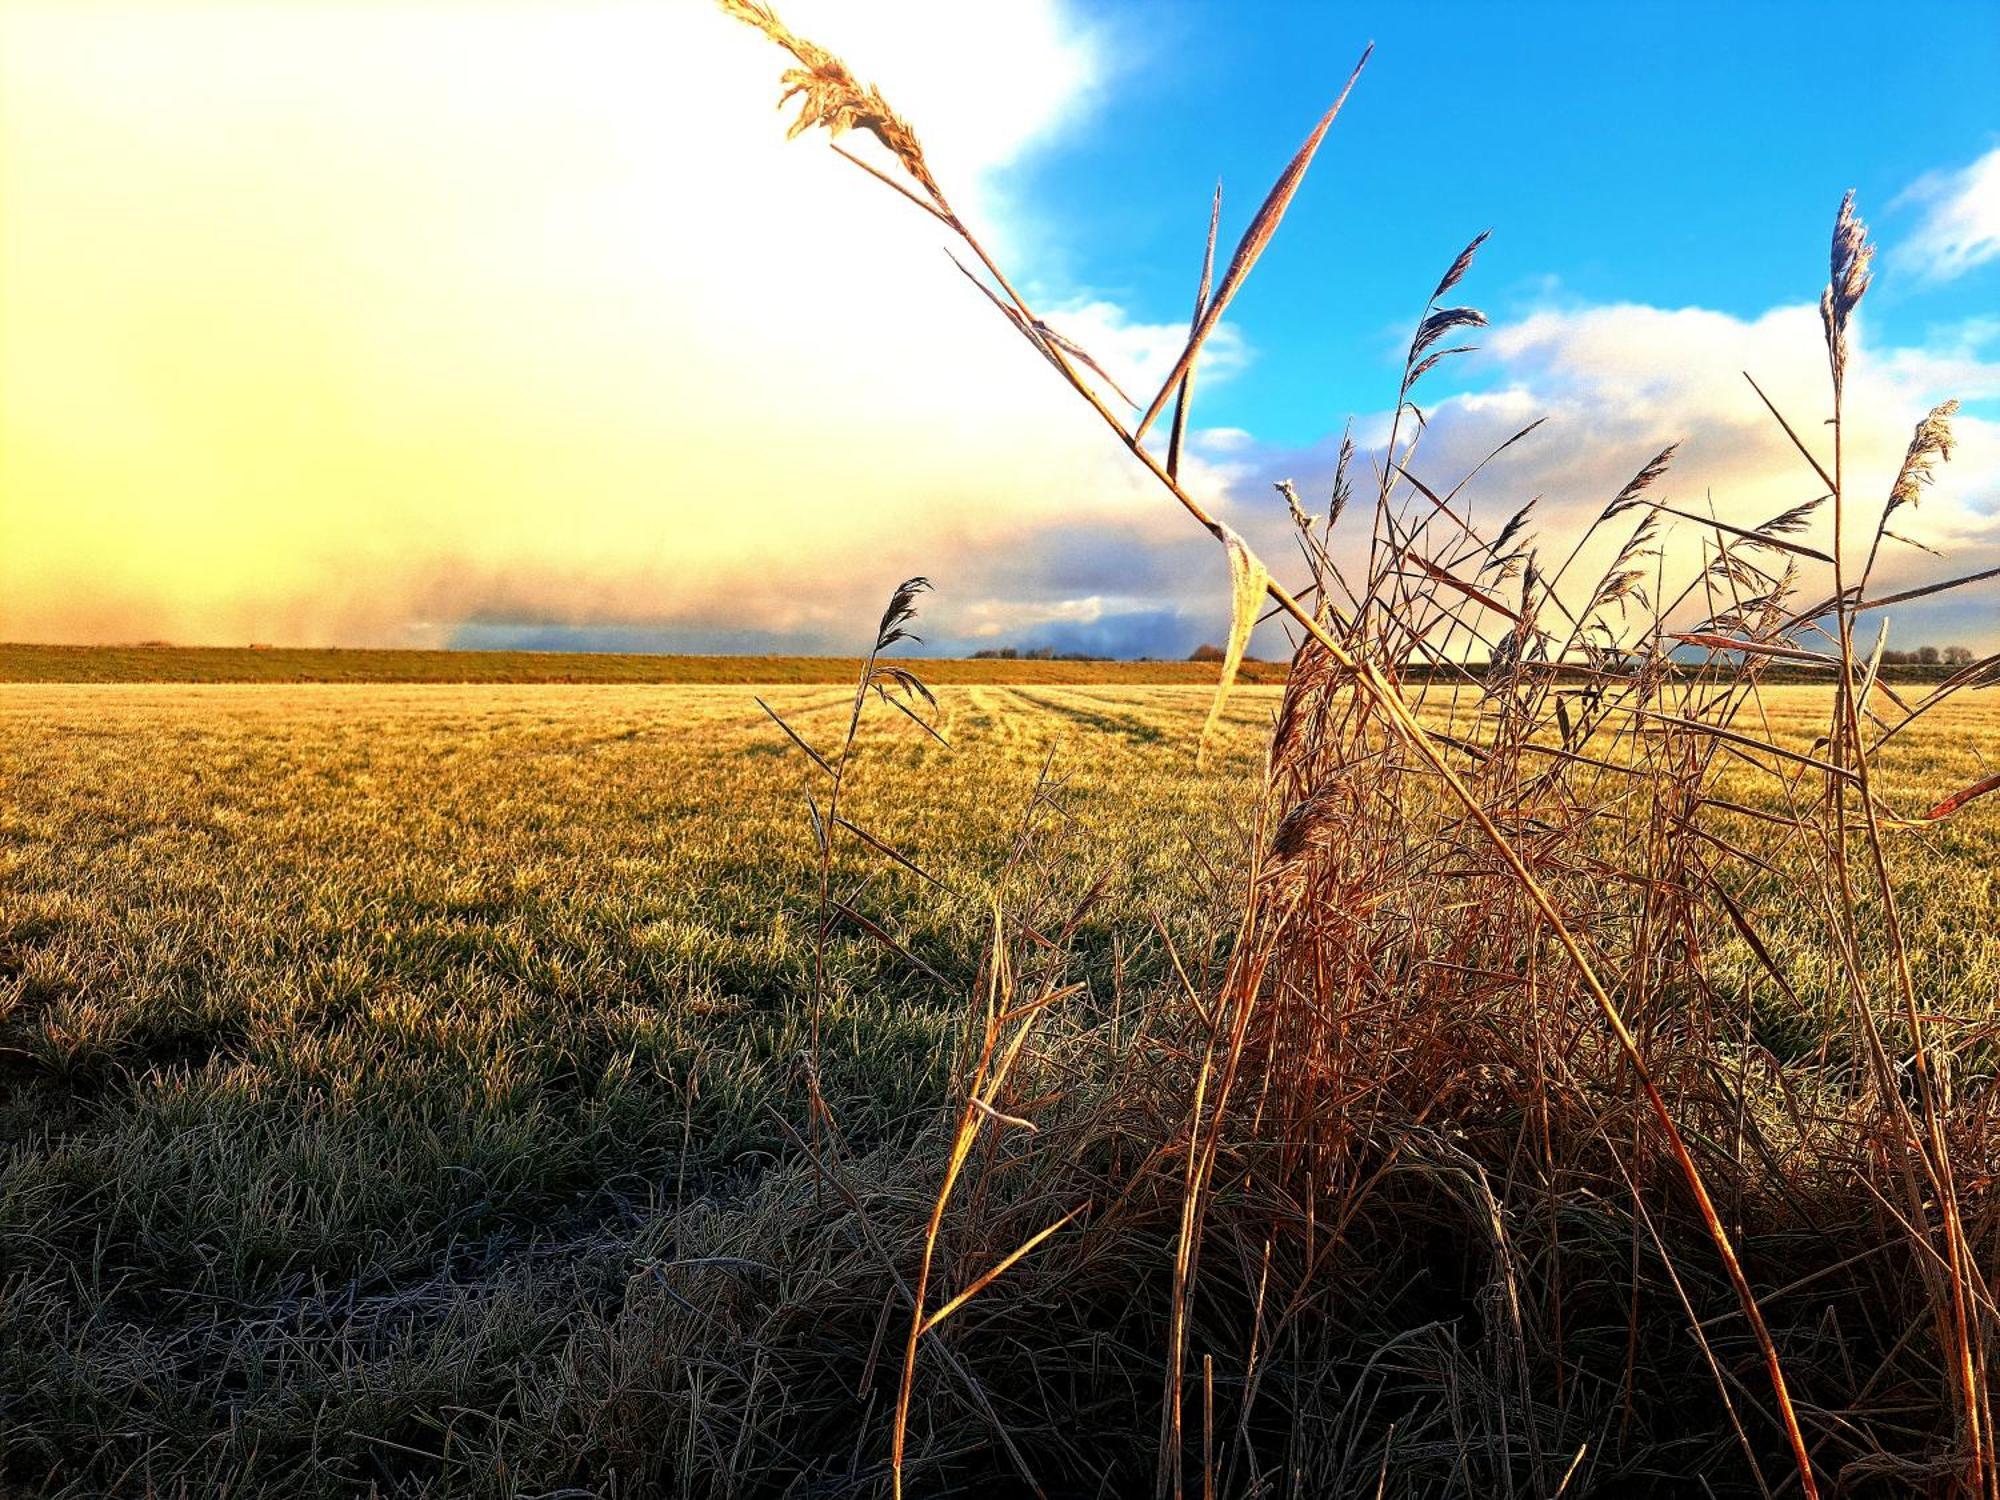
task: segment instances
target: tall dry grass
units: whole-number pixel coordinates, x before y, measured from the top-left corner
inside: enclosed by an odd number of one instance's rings
[[[794,35],[758,0],[722,1],[793,54],[799,130],[869,131],[888,155],[882,167],[841,152],[935,218],[966,252],[960,268],[1228,557],[1235,596],[1224,692],[1260,608],[1286,616],[1297,645],[1254,822],[1259,850],[1220,977],[1182,969],[1194,1029],[1040,1140],[1036,1118],[1065,1110],[1032,1059],[1035,1022],[1068,996],[1051,937],[996,910],[962,1110],[909,1280],[899,1397],[887,1420],[895,1488],[903,1489],[914,1403],[928,1364],[965,1373],[946,1320],[1051,1257],[1170,1250],[1158,1297],[1160,1494],[1304,1492],[1355,1475],[1310,1371],[1333,1323],[1394,1301],[1398,1257],[1426,1258],[1471,1285],[1458,1311],[1485,1331],[1476,1425],[1439,1439],[1468,1492],[1574,1494],[1632,1424],[1670,1431],[1678,1416],[1635,1409],[1675,1395],[1659,1376],[1693,1351],[1712,1391],[1694,1402],[1736,1453],[1701,1476],[1714,1489],[2000,1494],[1989,1370],[1995,1342],[1992,1095],[1982,1022],[1941,1013],[1918,993],[1889,848],[2000,784],[1924,789],[1886,785],[1878,751],[1955,694],[2000,678],[2000,657],[1977,662],[1920,697],[1893,692],[1857,632],[1891,605],[1981,581],[1979,574],[1872,596],[1877,558],[1951,444],[1949,403],[1919,421],[1897,481],[1879,502],[1853,492],[1842,460],[1849,325],[1868,287],[1871,248],[1850,197],[1839,206],[1822,306],[1830,399],[1804,428],[1754,389],[1793,444],[1818,496],[1771,519],[1725,520],[1668,503],[1673,449],[1647,458],[1558,561],[1541,555],[1528,505],[1495,520],[1474,514],[1469,475],[1427,474],[1417,387],[1485,318],[1449,299],[1473,269],[1483,234],[1449,264],[1416,321],[1383,454],[1365,481],[1350,442],[1324,510],[1284,487],[1304,561],[1294,588],[1179,482],[1180,448],[1203,345],[1272,238],[1366,61],[1366,54],[1254,214],[1218,281],[1214,205],[1186,346],[1145,403],[1125,402],[1092,358],[1042,320],[947,201],[910,126],[829,52]],[[1823,672],[1833,705],[1823,734],[1805,746],[1772,734],[1762,684],[1778,665]],[[996,1240],[983,1216],[988,1175],[1008,1164],[1038,1184],[1033,1234]],[[1760,1013],[1819,1017],[1810,1045],[1784,1055],[1760,1038]],[[944,1290],[933,1270],[952,1237],[983,1245],[985,1269]],[[997,1416],[993,1435],[1032,1487],[1032,1467]],[[1858,568],[1849,517],[1879,507]],[[1698,541],[1669,554],[1663,528],[1675,521]],[[1394,1442],[1383,1446],[1379,1489],[1396,1481]],[[1144,441],[1171,405],[1164,456]],[[1623,1308],[1623,1348],[1604,1345]]]

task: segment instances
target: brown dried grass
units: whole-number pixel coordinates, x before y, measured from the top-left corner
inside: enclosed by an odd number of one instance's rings
[[[1203,1494],[1303,1491],[1311,1474],[1355,1477],[1315,1423],[1320,1395],[1295,1363],[1376,1293],[1416,1222],[1473,1235],[1455,1264],[1480,1267],[1490,1359],[1478,1440],[1456,1450],[1464,1487],[1559,1495],[1626,1429],[1674,1422],[1635,1408],[1677,1364],[1649,1302],[1669,1294],[1681,1340],[1697,1351],[1739,1468],[1727,1476],[1711,1449],[1705,1483],[1767,1494],[1867,1487],[2000,1495],[1988,1374],[1999,1319],[1986,1269],[1998,1249],[1990,1086],[1964,1069],[1983,1037],[1920,1006],[1884,841],[1994,789],[1992,777],[1903,815],[1874,764],[1883,743],[1957,692],[2000,676],[1995,658],[1882,717],[1853,630],[1877,550],[1950,447],[1947,407],[1920,422],[1857,583],[1849,585],[1841,434],[1848,323],[1867,289],[1872,251],[1849,194],[1837,214],[1823,311],[1831,390],[1829,463],[1768,403],[1833,504],[1826,549],[1797,540],[1817,519],[1817,500],[1755,526],[1702,515],[1659,499],[1674,450],[1645,462],[1551,574],[1539,566],[1519,508],[1490,536],[1464,501],[1470,474],[1444,489],[1417,477],[1423,422],[1403,438],[1412,389],[1484,316],[1441,300],[1471,272],[1483,234],[1440,277],[1410,343],[1359,572],[1335,561],[1351,445],[1322,524],[1287,490],[1310,578],[1296,595],[1178,483],[1178,449],[1202,343],[1274,234],[1345,97],[1345,87],[1268,194],[1212,294],[1213,226],[1187,347],[1136,425],[1120,420],[1078,372],[1094,363],[1044,326],[955,216],[887,105],[757,5],[724,0],[807,64],[809,121],[868,124],[994,282],[987,294],[1184,509],[1230,549],[1237,643],[1264,597],[1290,621],[1297,647],[1253,822],[1259,849],[1220,972],[1182,976],[1192,1020],[1142,1069],[1039,1133],[1022,1127],[1057,1108],[1029,1028],[1061,999],[1062,942],[996,913],[977,1059],[921,1243],[890,1440],[894,1488],[903,1489],[913,1402],[946,1309],[1049,1294],[1031,1256],[1171,1253],[1155,1324],[1164,1340],[1156,1490],[1181,1497],[1196,1465]],[[1814,1049],[1787,1058],[1755,1043],[1755,993],[1801,996],[1760,929],[1781,918],[1841,1012]],[[1827,732],[1805,752],[1774,741],[1760,692],[1774,661],[1820,665],[1836,688]],[[1028,1174],[1035,1232],[1008,1249],[980,1229],[989,1198],[978,1162]],[[986,1270],[937,1308],[930,1286],[943,1242],[982,1241]],[[1594,583],[1560,589],[1602,527],[1631,522]],[[1660,537],[1667,517],[1698,529],[1699,558],[1672,578]],[[1177,409],[1164,465],[1141,442],[1170,398]],[[1605,1307],[1629,1302],[1624,1348],[1606,1359]],[[1831,573],[1825,604],[1800,606],[1807,567]],[[1723,977],[1723,952],[1748,953],[1756,978]],[[1038,1366],[1013,1377],[1046,1392],[1068,1377]],[[1809,1284],[1823,1316],[1802,1323],[1790,1298]],[[1029,1486],[1033,1470],[1004,1430],[995,1433]],[[1905,599],[1978,581],[1972,574],[1894,596]],[[1752,808],[1734,790],[1746,775],[1761,783]],[[1392,1479],[1393,1421],[1377,1489]]]

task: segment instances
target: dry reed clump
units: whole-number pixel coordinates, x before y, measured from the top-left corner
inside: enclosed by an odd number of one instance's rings
[[[1420,474],[1423,421],[1412,392],[1484,316],[1444,300],[1471,271],[1483,234],[1450,263],[1417,321],[1368,507],[1355,507],[1350,443],[1322,517],[1284,485],[1308,575],[1295,593],[1177,482],[1180,440],[1202,343],[1268,243],[1347,90],[1277,180],[1213,290],[1214,214],[1187,344],[1164,384],[1129,425],[1091,383],[1089,358],[1050,332],[945,204],[906,128],[880,137],[993,282],[969,276],[1230,557],[1234,660],[1265,597],[1296,631],[1297,652],[1270,748],[1257,856],[1226,967],[1212,984],[1187,977],[1185,1019],[1159,1018],[1155,1052],[1084,1103],[1038,1087],[1036,1026],[1068,997],[1059,963],[997,917],[961,1111],[923,1233],[907,1251],[900,1396],[885,1419],[894,1486],[916,1478],[923,1395],[966,1360],[946,1320],[976,1294],[998,1322],[1052,1300],[1050,1261],[1124,1252],[1158,1335],[1159,1414],[1152,1483],[1161,1494],[1357,1491],[1555,1494],[1701,1478],[1712,1491],[2000,1493],[1988,1372],[1995,1342],[1992,1081],[1975,1067],[1981,1027],[1925,1009],[1915,983],[1887,846],[2000,785],[2000,778],[1912,797],[1881,784],[1880,747],[1958,692],[2000,679],[2000,657],[1977,662],[1913,703],[1886,688],[1856,626],[1888,605],[1981,581],[1978,573],[1875,598],[1868,585],[1891,526],[1950,452],[1950,404],[1921,421],[1855,572],[1841,425],[1851,318],[1867,289],[1872,251],[1849,194],[1838,211],[1822,308],[1832,401],[1824,456],[1758,390],[1819,493],[1758,525],[1670,504],[1672,447],[1646,461],[1553,567],[1533,545],[1528,504],[1495,525],[1474,516],[1471,483],[1496,453],[1447,486]],[[1821,671],[1833,690],[1825,734],[1803,746],[1771,734],[1761,684],[1777,664]],[[809,115],[832,124],[894,117],[838,65],[817,67]],[[1000,1234],[974,1163],[1005,1159],[1036,1186]],[[1077,1379],[1072,1358],[1055,1353],[1005,1383],[1042,1393]],[[804,60],[816,57],[761,7],[729,4]],[[1022,1438],[995,1415],[988,1436],[1034,1484]],[[1141,442],[1170,400],[1176,408],[1164,462]],[[981,1246],[941,1300],[939,1257]],[[1445,1328],[1478,1336],[1426,1365]],[[1670,555],[1664,528],[1678,521],[1696,540]],[[1122,1488],[1132,1473],[1106,1456],[1097,1477]],[[1811,1046],[1780,1046],[1787,1023],[1807,1030]]]

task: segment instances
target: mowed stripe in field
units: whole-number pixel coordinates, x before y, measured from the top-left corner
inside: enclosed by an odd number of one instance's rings
[[[85,740],[154,733],[180,740],[227,727],[280,729],[287,739],[324,723],[350,735],[365,726],[391,730],[390,740],[420,727],[439,734],[545,734],[554,753],[591,735],[675,742],[703,759],[769,751],[784,742],[759,700],[825,751],[838,747],[853,703],[852,689],[836,684],[366,684],[0,683],[0,731],[28,740],[56,736]],[[1056,746],[1074,749],[1091,761],[1129,755],[1163,770],[1191,760],[1214,691],[1210,686],[988,684],[937,688],[936,723],[956,751],[991,758],[1009,751],[1033,758]],[[1884,763],[1892,775],[1946,791],[1991,769],[2000,756],[2000,690],[1963,694],[1893,744]],[[1738,730],[1805,752],[1824,731],[1831,699],[1824,689],[1784,683],[1768,688],[1734,720]],[[1280,689],[1247,682],[1232,692],[1220,726],[1225,765],[1255,755],[1272,722]],[[864,747],[900,746],[905,758],[944,752],[871,698],[861,734]],[[1452,709],[1448,692],[1435,687],[1425,697],[1427,722],[1480,737],[1470,693]]]

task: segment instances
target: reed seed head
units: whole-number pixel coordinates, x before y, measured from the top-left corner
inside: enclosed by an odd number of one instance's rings
[[[875,85],[863,86],[838,56],[790,31],[763,0],[717,0],[725,12],[754,27],[794,56],[800,65],[783,73],[780,108],[796,96],[801,100],[800,111],[787,133],[789,139],[822,125],[833,138],[857,127],[875,136],[942,211],[949,213],[948,205],[929,168],[915,131],[896,113]]]

